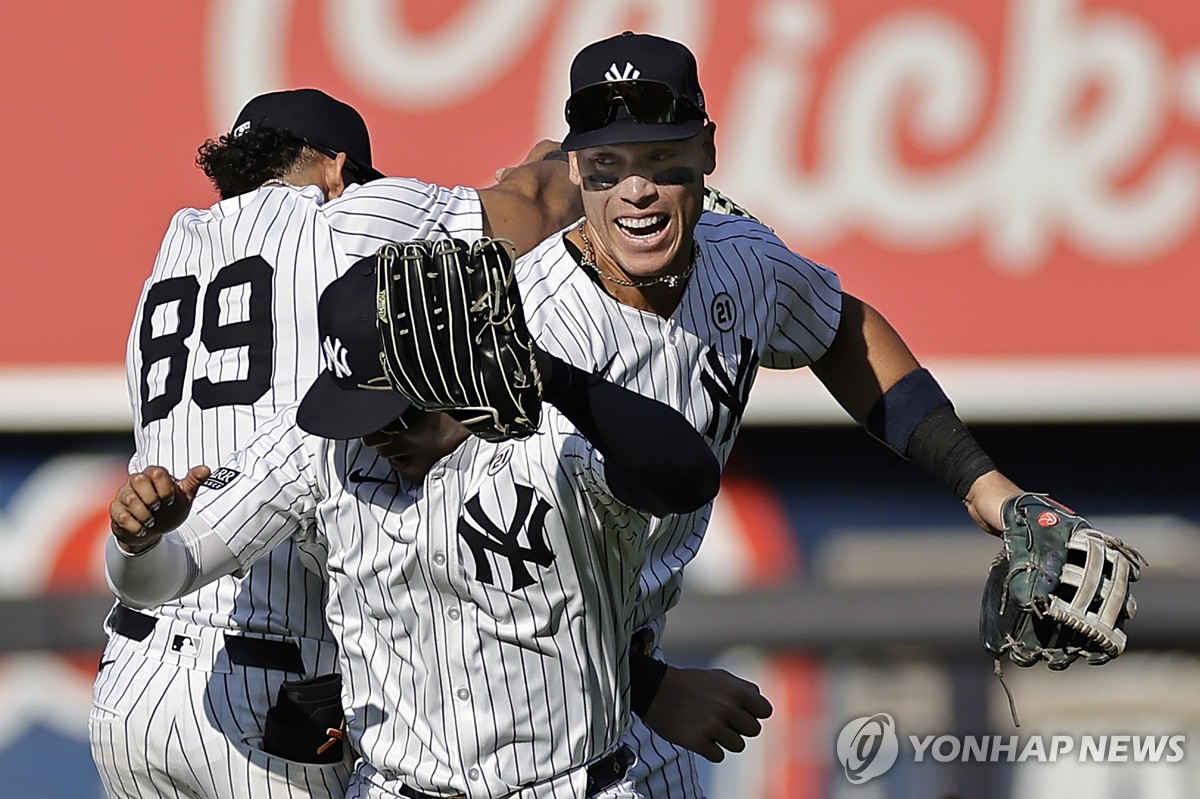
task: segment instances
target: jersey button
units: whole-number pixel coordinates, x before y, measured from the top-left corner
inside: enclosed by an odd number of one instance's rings
[[[433,559],[434,563],[440,566],[445,564],[446,558],[444,554],[440,552],[434,554]]]
[[[460,616],[459,610],[455,608],[448,609],[448,617],[452,620],[457,621]]]
[[[475,768],[471,768],[468,772],[468,776],[470,780],[475,781],[479,779],[480,775],[479,770]]]
[[[459,699],[464,700],[469,699],[470,695],[469,691],[465,688],[459,688],[456,693]]]

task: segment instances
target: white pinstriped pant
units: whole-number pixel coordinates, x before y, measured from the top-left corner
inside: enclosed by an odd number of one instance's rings
[[[351,769],[350,762],[323,765],[294,763],[259,749],[265,715],[283,680],[300,678],[298,674],[232,664],[223,652],[224,631],[160,619],[149,637],[139,642],[111,632],[94,687],[93,705],[88,724],[92,754],[107,792],[112,798],[176,796],[197,799],[229,799],[264,796],[298,799],[342,799]],[[331,672],[336,666],[336,647],[330,642],[298,639],[303,658],[312,675]],[[171,642],[180,633],[190,640],[183,653],[172,651]]]
[[[630,770],[627,780],[636,790],[636,795],[646,799],[706,799],[698,776],[694,754],[657,735],[636,715],[631,714],[631,724],[620,741],[630,746],[637,755],[637,760]],[[595,799],[623,799],[626,795],[620,785],[596,795]]]

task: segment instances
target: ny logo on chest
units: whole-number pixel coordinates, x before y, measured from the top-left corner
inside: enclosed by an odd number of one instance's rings
[[[711,402],[713,413],[703,434],[717,444],[727,443],[740,423],[745,410],[760,358],[749,338],[740,336],[740,353],[731,376],[727,373],[718,350],[711,346],[704,355],[704,362],[701,367],[700,381]]]
[[[484,510],[478,493],[465,503],[463,516],[458,521],[458,533],[470,549],[474,561],[476,580],[489,585],[495,584],[489,553],[499,559],[507,559],[512,579],[512,590],[518,590],[538,582],[526,565],[530,563],[546,568],[554,562],[555,556],[546,543],[544,531],[545,519],[552,506],[544,499],[537,496],[533,488],[517,484],[515,488],[517,501],[515,510],[507,523],[494,521]],[[529,545],[523,546],[519,541],[523,531]]]

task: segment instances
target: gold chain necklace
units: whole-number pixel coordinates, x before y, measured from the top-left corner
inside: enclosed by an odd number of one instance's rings
[[[591,243],[586,233],[586,219],[579,224],[579,230],[583,245],[583,265],[589,268],[601,278],[622,286],[640,288],[664,283],[669,288],[675,288],[688,279],[694,271],[700,252],[698,244],[693,240],[691,261],[684,273],[665,275],[634,281],[626,280],[609,275],[599,269]]]
[[[289,188],[297,190],[303,190],[304,187],[293,184],[278,178],[272,178],[261,184],[261,187],[277,186]]]

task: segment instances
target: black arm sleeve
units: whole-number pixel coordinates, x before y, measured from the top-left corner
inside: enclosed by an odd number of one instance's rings
[[[642,652],[631,650],[629,663],[630,677],[630,710],[640,717],[644,717],[655,697],[668,668],[668,664]]]
[[[552,370],[544,390],[545,400],[556,406],[605,458],[606,479],[615,497],[629,506],[660,516],[694,511],[711,501],[719,488],[720,466],[705,440],[680,413],[660,402],[640,395],[550,356]]]

